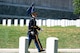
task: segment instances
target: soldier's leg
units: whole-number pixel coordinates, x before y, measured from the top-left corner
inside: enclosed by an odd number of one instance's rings
[[[38,37],[38,35],[36,35],[35,40],[36,47],[38,48],[38,52],[39,51],[43,50],[42,46]]]
[[[28,47],[28,49],[30,45],[32,40],[30,37],[29,39],[28,42],[29,40]]]

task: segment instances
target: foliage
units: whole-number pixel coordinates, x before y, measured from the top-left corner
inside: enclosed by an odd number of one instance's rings
[[[77,14],[79,14],[80,16],[80,0],[73,0],[74,9],[74,13]]]

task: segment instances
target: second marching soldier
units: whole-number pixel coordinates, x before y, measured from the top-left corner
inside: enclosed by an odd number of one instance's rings
[[[32,4],[30,8],[28,10],[28,14],[30,14],[32,18],[31,19],[29,22],[28,31],[29,42],[28,47],[30,46],[32,40],[34,40],[35,44],[38,49],[38,52],[40,52],[44,51],[42,46],[38,37],[38,31],[36,30],[41,30],[41,28],[36,25],[36,20],[35,19],[37,18],[37,14],[38,13],[34,12],[34,4]]]

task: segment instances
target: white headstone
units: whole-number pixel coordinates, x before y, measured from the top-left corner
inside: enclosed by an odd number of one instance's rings
[[[73,21],[69,20],[69,26],[72,26],[72,22]]]
[[[64,23],[65,21],[64,25],[67,26],[68,26],[67,21],[67,19],[65,19]]]
[[[38,26],[39,22],[38,19],[36,19],[36,23]]]
[[[76,22],[76,27],[80,27],[80,19],[77,19]]]
[[[7,26],[11,26],[11,19],[8,19]]]
[[[3,19],[2,25],[5,26],[6,24],[6,19]]]
[[[73,22],[73,25],[76,26],[76,20],[73,20],[74,24]]]
[[[51,25],[50,21],[52,20],[48,19],[46,21],[47,28],[48,27],[52,26]]]
[[[55,20],[55,24],[54,22],[55,26],[58,26],[58,20]]]
[[[18,26],[18,19],[15,19],[14,22],[14,26]]]
[[[76,24],[76,20],[73,20],[73,26],[77,25]]]
[[[59,27],[60,25],[61,27],[61,20],[56,21],[59,23],[57,23]]]
[[[70,20],[67,20],[67,26],[70,26]]]
[[[55,23],[53,18],[52,20],[51,18],[51,26],[54,26],[54,22]]]
[[[26,26],[30,25],[29,24],[29,19],[26,19]]]
[[[42,25],[42,20],[40,19],[37,20],[37,25],[40,26]]]
[[[67,20],[63,19],[61,21],[61,26],[64,27],[66,26],[66,21]]]
[[[54,37],[49,37],[48,39],[47,37],[46,49],[46,53],[58,53],[57,48],[58,50],[58,38]]]
[[[46,26],[46,20],[42,20],[42,25],[45,26]]]
[[[69,21],[71,22],[71,26],[74,26],[75,25],[75,21],[73,20]]]
[[[28,53],[28,37],[20,37],[19,40],[19,53]]]
[[[20,26],[24,26],[24,19],[20,19]]]

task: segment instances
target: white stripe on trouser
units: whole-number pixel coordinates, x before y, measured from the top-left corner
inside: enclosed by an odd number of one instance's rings
[[[40,50],[42,50],[40,43],[39,43],[37,35],[36,36],[36,40],[39,46]]]

